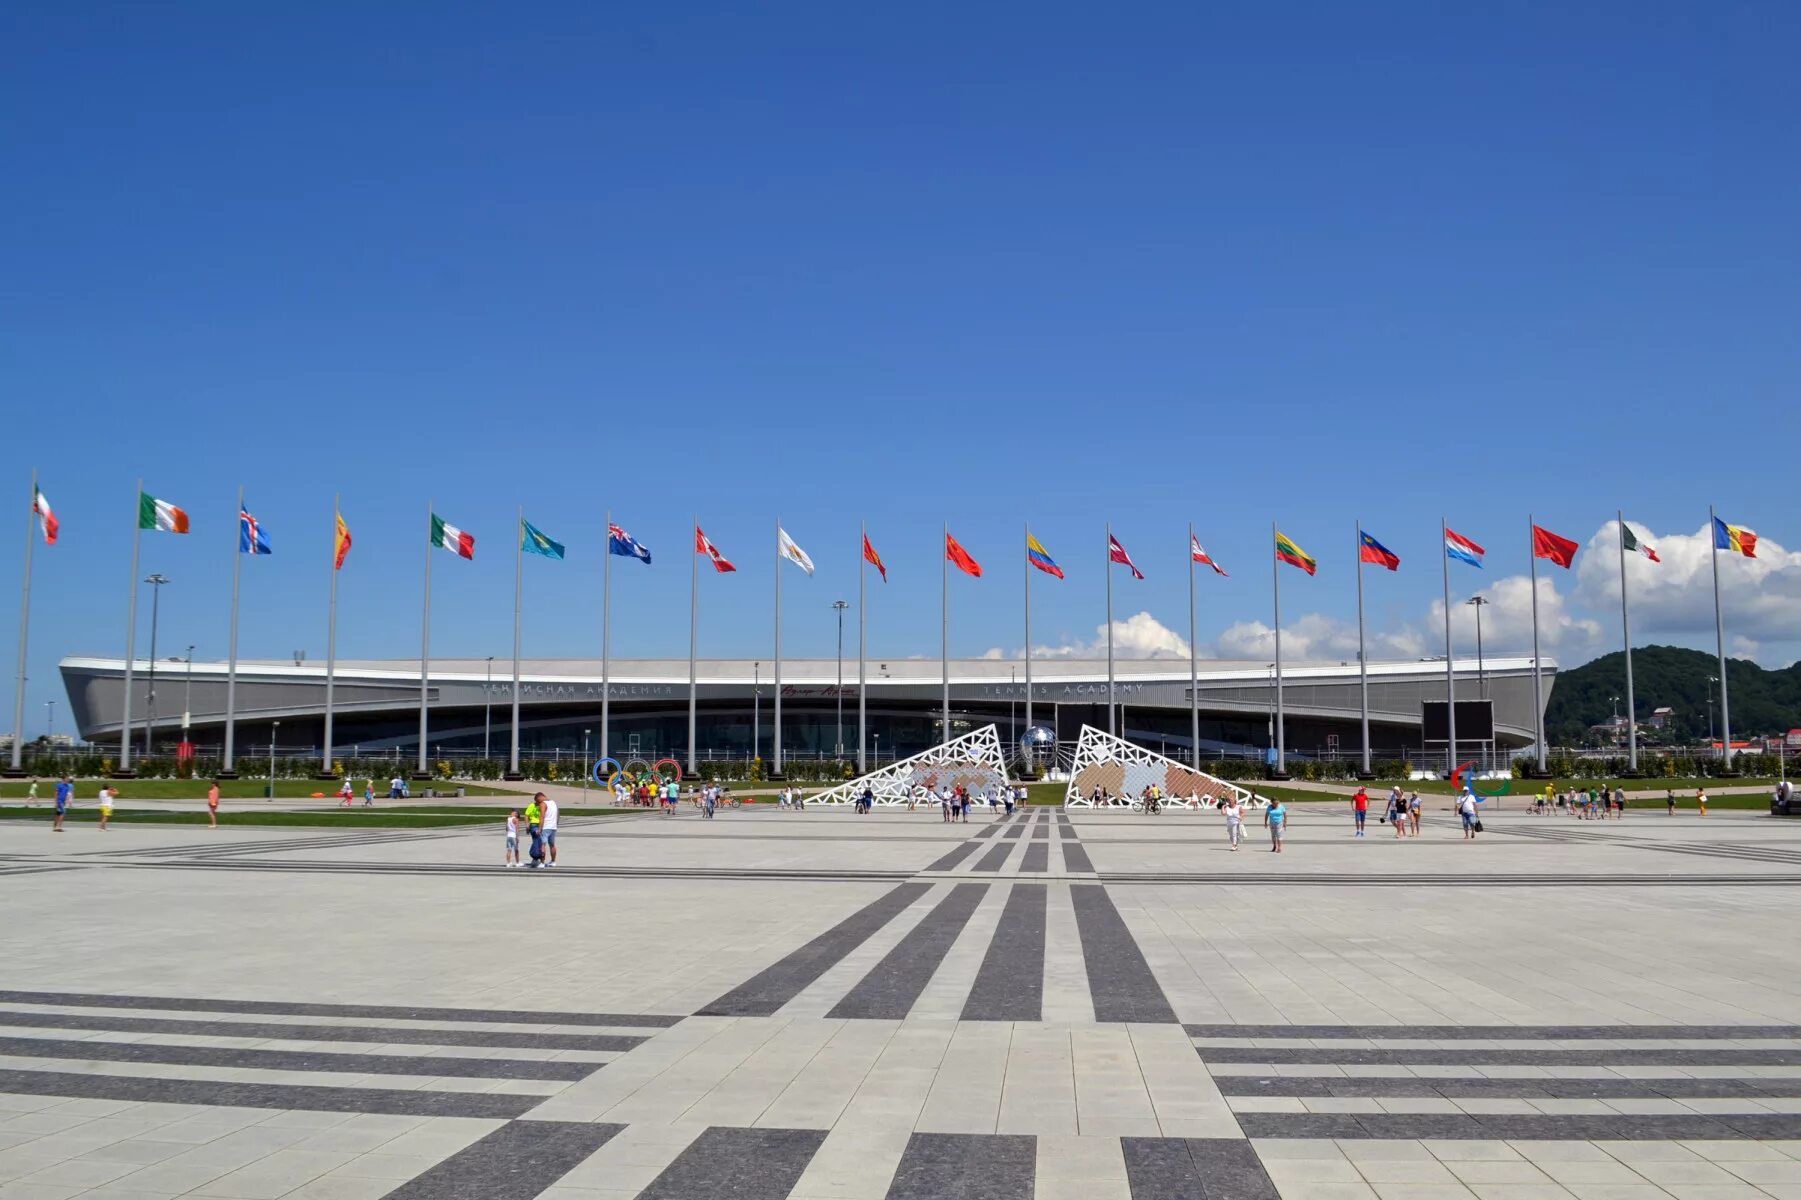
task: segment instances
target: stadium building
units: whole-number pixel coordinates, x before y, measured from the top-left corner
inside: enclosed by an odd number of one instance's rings
[[[420,679],[418,660],[337,662],[333,690],[334,752],[341,755],[418,755]],[[434,659],[430,669],[428,751],[434,759],[509,753],[513,694],[511,659]],[[267,754],[272,732],[282,754],[318,752],[324,735],[326,667],[316,662],[239,661],[236,688],[236,752]],[[776,689],[770,660],[707,659],[696,665],[698,759],[772,757]],[[598,753],[602,686],[599,660],[531,659],[522,662],[518,696],[522,758],[580,754],[586,729]],[[689,683],[687,660],[612,660],[609,750],[616,755],[687,757]],[[159,753],[181,742],[184,718],[198,754],[214,753],[223,740],[228,668],[224,662],[160,663],[152,697],[148,661],[135,665],[131,714],[136,748],[149,721]],[[856,661],[784,660],[780,687],[784,759],[856,754],[857,731]],[[1368,665],[1371,738],[1376,758],[1412,758],[1443,753],[1445,669],[1442,658]],[[1361,749],[1358,663],[1285,662],[1282,673],[1286,747],[1290,757],[1349,756]],[[1275,678],[1268,662],[1202,660],[1197,671],[1202,756],[1262,756],[1274,741]],[[937,659],[870,660],[866,666],[870,753],[882,760],[917,753],[943,740],[941,665]],[[1457,662],[1459,749],[1506,754],[1532,745],[1535,722],[1530,658]],[[1190,663],[1185,659],[1119,661],[1115,669],[1123,735],[1149,749],[1186,758],[1190,741]],[[1016,745],[1028,722],[1022,662],[967,658],[950,662],[951,737],[994,722],[1008,745]],[[1031,723],[1053,727],[1060,742],[1074,743],[1083,724],[1107,728],[1105,661],[1059,659],[1033,662]],[[81,737],[104,744],[119,739],[124,677],[123,659],[70,657],[59,664]],[[1556,666],[1545,663],[1543,696],[1548,699]]]

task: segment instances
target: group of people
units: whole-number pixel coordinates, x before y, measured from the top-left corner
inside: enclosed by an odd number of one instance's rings
[[[557,833],[559,814],[559,803],[542,792],[537,792],[524,810],[525,833],[529,840],[529,869],[554,867],[557,862]],[[506,822],[504,865],[509,868],[523,867],[520,855],[521,814],[518,809],[509,810]]]
[[[63,832],[65,818],[74,800],[75,785],[71,776],[65,774],[57,782],[54,792],[54,815],[51,831],[55,833]],[[119,789],[108,783],[103,783],[96,794],[100,817],[97,828],[101,831],[108,831]],[[217,814],[221,790],[216,779],[210,783],[207,795],[209,827],[217,827]],[[36,807],[38,800],[38,781],[34,778],[29,782],[26,798],[27,807]]]
[[[1617,786],[1610,789],[1605,785],[1577,788],[1573,787],[1558,791],[1548,785],[1544,793],[1535,797],[1531,808],[1535,815],[1544,815],[1552,812],[1565,813],[1578,819],[1622,819],[1627,800],[1624,790]],[[1671,791],[1669,808],[1674,811],[1674,797]],[[1700,794],[1705,813],[1705,793],[1703,788]]]
[[[1422,817],[1422,803],[1417,791],[1405,794],[1397,784],[1390,791],[1381,821],[1392,826],[1397,839],[1409,836],[1419,837]],[[1355,837],[1366,837],[1366,822],[1371,801],[1366,788],[1360,787],[1352,799]]]

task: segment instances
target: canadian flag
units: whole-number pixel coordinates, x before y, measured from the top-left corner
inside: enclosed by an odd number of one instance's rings
[[[716,571],[720,573],[735,572],[735,566],[726,559],[700,528],[697,524],[695,530],[695,552],[709,557]]]
[[[41,491],[34,488],[33,510],[39,517],[43,537],[46,544],[53,545],[58,539],[59,523],[46,496]]]

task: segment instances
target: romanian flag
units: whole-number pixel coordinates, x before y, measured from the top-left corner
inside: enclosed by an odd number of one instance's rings
[[[1400,558],[1367,533],[1359,531],[1360,561],[1377,564],[1391,571],[1399,570]]]
[[[1065,578],[1064,572],[1048,553],[1039,541],[1028,531],[1027,538],[1028,560],[1031,565],[1044,572],[1060,579]]]
[[[340,513],[336,515],[336,526],[334,540],[334,570],[340,569],[352,545],[352,538],[345,521]]]
[[[1304,570],[1310,576],[1315,574],[1317,565],[1316,561],[1285,535],[1278,531],[1275,536],[1275,551],[1277,559]]]
[[[946,558],[953,564],[966,573],[974,577],[981,577],[982,569],[978,562],[947,532],[945,536],[946,540]]]
[[[1756,558],[1757,534],[1747,528],[1728,524],[1715,517],[1713,521],[1714,527],[1714,548],[1735,551],[1748,558]]]

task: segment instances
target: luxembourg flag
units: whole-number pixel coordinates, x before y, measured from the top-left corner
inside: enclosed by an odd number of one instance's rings
[[[1474,541],[1446,528],[1445,533],[1446,552],[1449,557],[1480,569],[1483,565],[1482,559],[1486,550]]]

